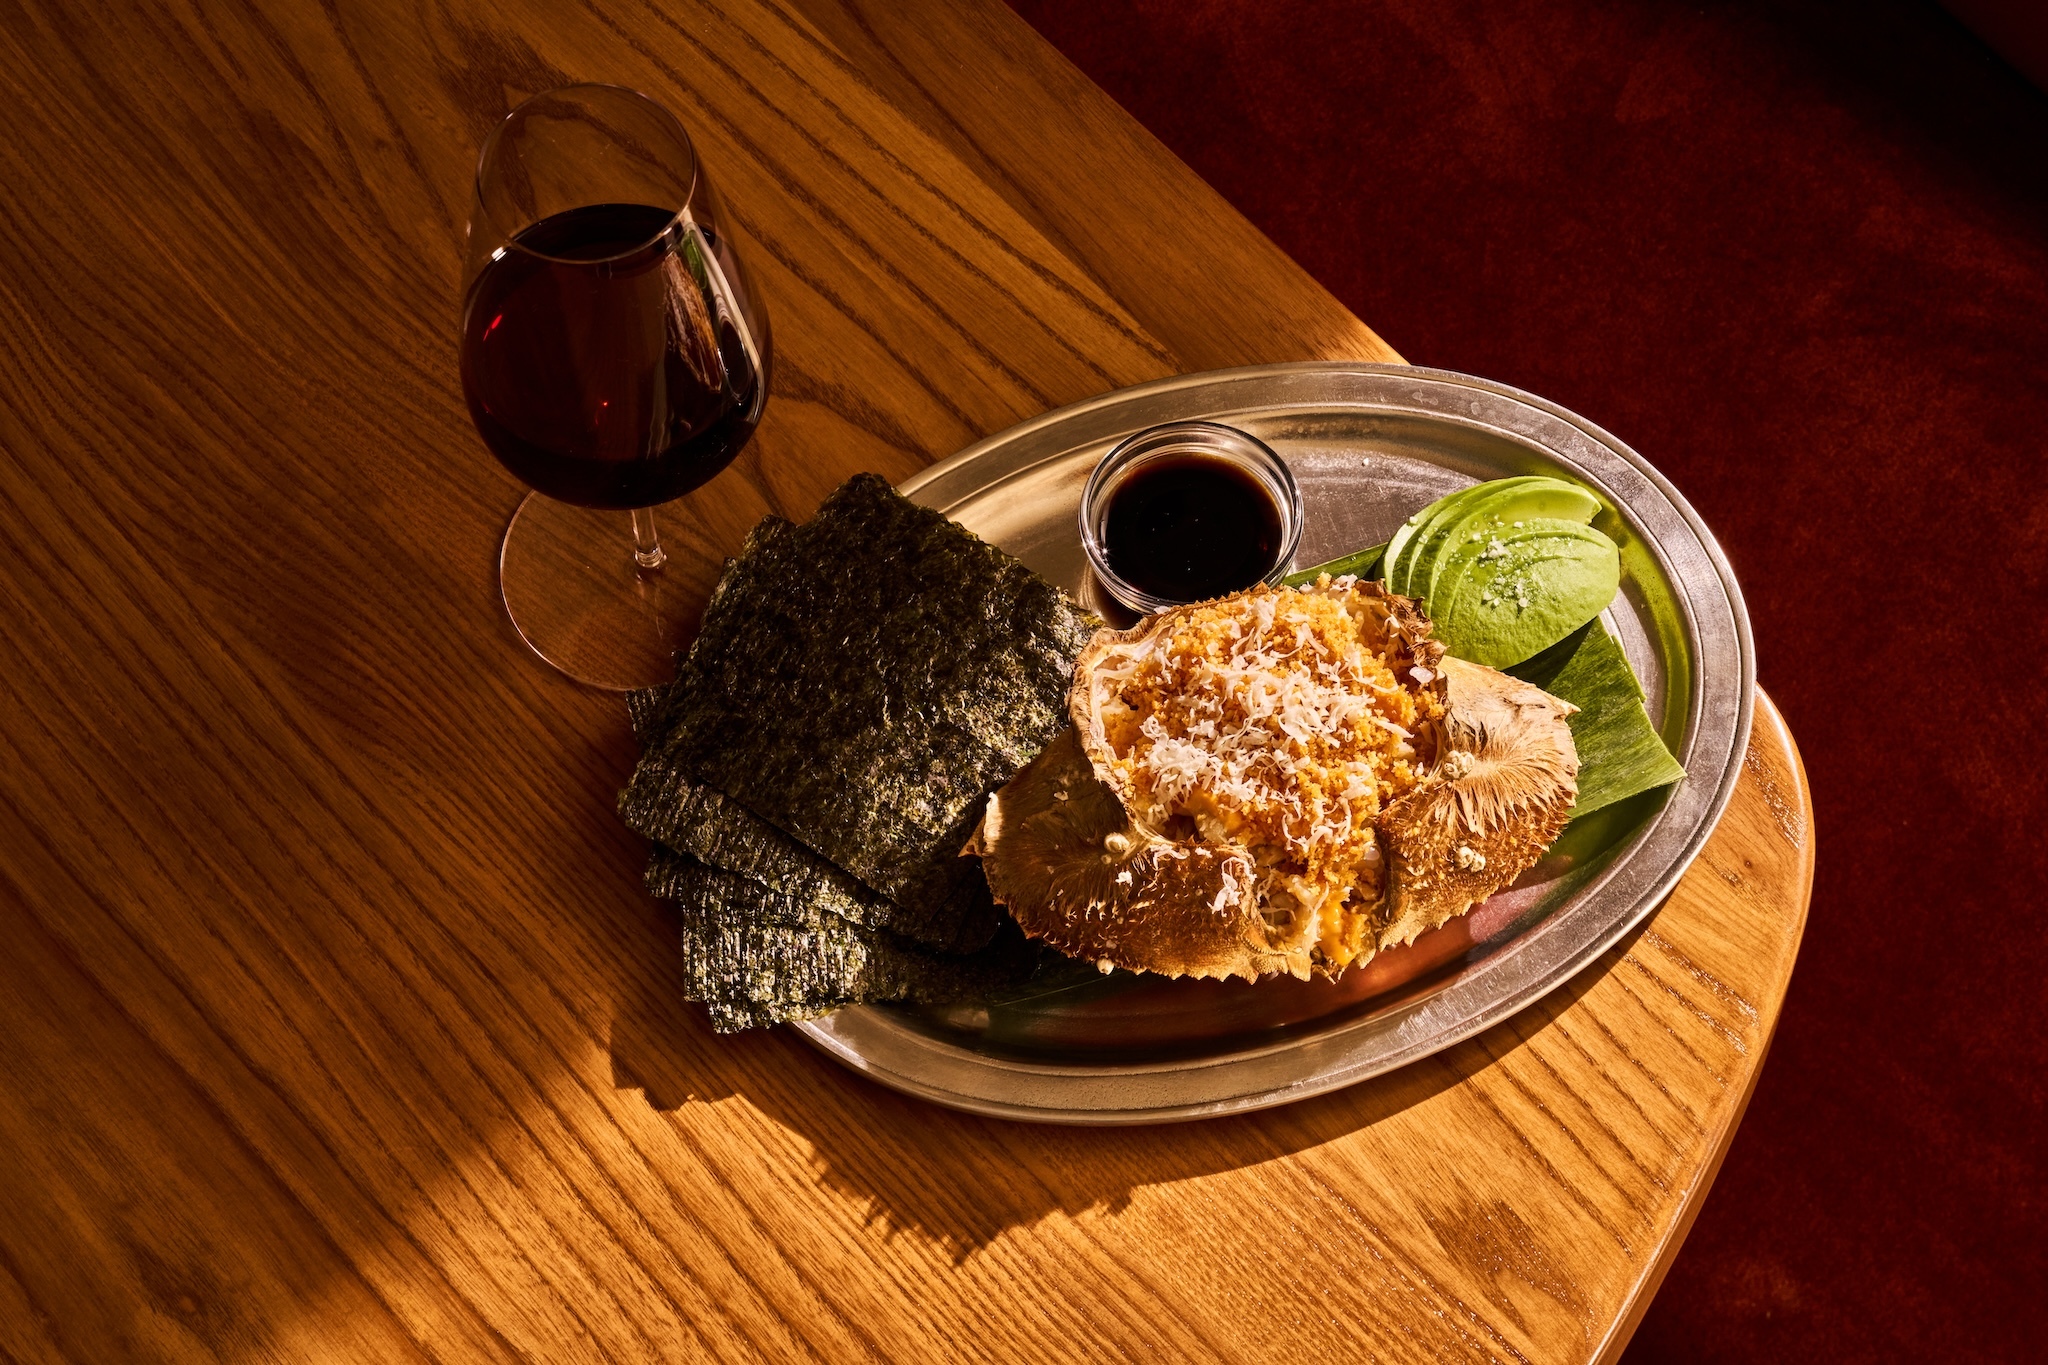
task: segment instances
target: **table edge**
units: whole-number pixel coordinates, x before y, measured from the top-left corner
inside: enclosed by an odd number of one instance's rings
[[[1727,1110],[1715,1136],[1712,1154],[1681,1201],[1678,1210],[1626,1296],[1622,1308],[1589,1358],[1589,1365],[1617,1365],[1684,1245],[1728,1153],[1768,1060],[1809,915],[1815,868],[1811,793],[1801,752],[1782,714],[1760,685],[1755,690],[1755,717],[1768,723],[1770,733],[1781,741],[1788,757],[1807,836],[1802,842],[1797,923],[1792,942],[1790,960],[1762,1039],[1756,1064],[1747,1070],[1738,1102]],[[1753,726],[1751,744],[1755,743],[1758,726]]]

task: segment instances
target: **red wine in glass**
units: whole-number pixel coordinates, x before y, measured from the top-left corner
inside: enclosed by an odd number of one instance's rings
[[[761,414],[766,379],[718,284],[726,272],[716,235],[661,207],[608,202],[560,211],[520,231],[474,278],[465,307],[460,365],[466,397],[478,431],[502,463],[521,480],[548,497],[586,507],[633,510],[677,498],[719,473],[746,444]]]
[[[645,94],[615,86],[576,85],[538,94],[513,110],[491,134],[479,158],[465,263],[458,355],[465,398],[477,430],[498,461],[532,490],[515,511],[499,548],[499,584],[510,623],[535,653],[565,674],[591,685],[619,689],[651,686],[673,676],[673,656],[701,606],[702,550],[694,574],[676,572],[660,542],[654,508],[700,487],[735,459],[760,423],[769,391],[772,347],[763,301],[748,283],[732,233],[686,128]]]

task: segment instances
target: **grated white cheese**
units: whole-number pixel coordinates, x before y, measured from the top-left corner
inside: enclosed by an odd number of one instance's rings
[[[1214,615],[1187,617],[1178,630],[1151,637],[1146,648],[1104,663],[1094,676],[1106,739],[1156,820],[1189,816],[1203,841],[1252,847],[1260,866],[1227,871],[1217,909],[1241,894],[1247,877],[1263,890],[1284,885],[1310,916],[1340,899],[1359,868],[1380,861],[1371,826],[1384,802],[1411,782],[1418,700],[1400,684],[1384,656],[1361,642],[1385,640],[1391,621],[1383,602],[1348,590],[1338,593],[1270,592],[1217,605]],[[1423,668],[1414,682],[1424,686],[1435,676]]]

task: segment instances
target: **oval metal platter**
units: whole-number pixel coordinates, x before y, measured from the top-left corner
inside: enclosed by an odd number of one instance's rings
[[[1013,998],[971,1008],[856,1007],[798,1026],[819,1048],[887,1085],[950,1107],[1006,1118],[1099,1125],[1171,1121],[1265,1108],[1355,1083],[1419,1059],[1489,1027],[1567,981],[1655,909],[1692,863],[1734,791],[1749,736],[1755,668],[1751,633],[1738,586],[1711,533],[1675,489],[1644,459],[1593,424],[1550,402],[1490,381],[1432,369],[1345,363],[1303,363],[1194,374],[1118,391],[1047,413],[980,442],[904,484],[902,491],[1006,549],[1107,616],[1117,611],[1093,582],[1076,529],[1079,498],[1093,464],[1124,436],[1161,422],[1200,418],[1236,425],[1268,443],[1289,463],[1302,489],[1308,517],[1296,565],[1308,566],[1385,541],[1407,516],[1444,493],[1479,480],[1541,472],[1575,479],[1600,493],[1610,509],[1596,522],[1622,546],[1622,591],[1605,617],[1643,682],[1651,718],[1688,773],[1682,782],[1575,820],[1552,851],[1550,880],[1500,895],[1447,926],[1331,981],[1210,982],[1056,969]]]

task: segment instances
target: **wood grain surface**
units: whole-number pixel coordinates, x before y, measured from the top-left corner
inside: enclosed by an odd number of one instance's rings
[[[1043,408],[1174,371],[1299,358],[1394,359],[1393,353],[1006,11],[979,0],[949,8],[809,0],[438,3],[188,0],[110,8],[0,0],[0,205],[0,1038],[0,1356],[12,1360],[1305,1359],[1342,1347],[1375,1359],[1584,1360],[1615,1344],[1711,1175],[1761,1063],[1795,957],[1812,868],[1809,808],[1792,741],[1764,704],[1745,782],[1702,861],[1656,918],[1550,1000],[1469,1043],[1381,1081],[1263,1115],[1158,1129],[1080,1132],[983,1121],[907,1101],[840,1070],[787,1031],[718,1039],[680,995],[672,920],[637,884],[644,849],[611,812],[634,751],[619,701],[566,683],[524,652],[495,601],[495,545],[520,491],[473,435],[455,381],[456,288],[474,151],[493,122],[527,93],[577,79],[629,83],[669,103],[695,131],[775,317],[778,386],[757,439],[734,467],[668,517],[674,574],[696,592],[764,512],[800,517],[855,469],[898,478]]]

